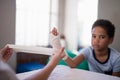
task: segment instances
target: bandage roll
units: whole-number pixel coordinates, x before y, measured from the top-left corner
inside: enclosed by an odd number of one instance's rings
[[[50,56],[54,53],[55,53],[53,49],[52,48],[40,47],[32,46],[28,46],[16,45],[12,44],[8,44],[6,45],[10,48],[14,48],[12,49],[16,52],[21,52],[32,53],[39,54],[50,55]]]

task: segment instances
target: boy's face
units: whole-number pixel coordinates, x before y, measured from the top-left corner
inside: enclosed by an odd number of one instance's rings
[[[97,25],[94,29],[93,27],[92,34],[91,43],[94,49],[94,50],[101,51],[107,49],[109,44],[111,44],[113,40],[113,38],[109,38],[108,34],[107,33],[102,27],[98,26]]]

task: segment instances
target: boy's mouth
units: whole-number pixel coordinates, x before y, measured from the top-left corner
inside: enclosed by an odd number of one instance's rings
[[[99,48],[99,45],[93,45],[94,48]]]

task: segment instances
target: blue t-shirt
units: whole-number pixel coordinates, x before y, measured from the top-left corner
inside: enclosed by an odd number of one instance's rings
[[[89,67],[90,71],[92,71],[102,73],[111,75],[113,71],[114,72],[120,72],[120,53],[115,50],[116,49],[110,48],[109,47],[109,51],[108,56],[105,62],[100,62],[95,56],[95,54],[93,49],[91,46],[87,48],[82,50],[81,51],[80,53],[84,55],[85,58],[88,62]]]

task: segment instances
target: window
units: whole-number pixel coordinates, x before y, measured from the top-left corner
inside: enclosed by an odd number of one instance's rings
[[[49,27],[50,25],[49,26],[50,19],[49,21],[50,15],[50,0],[16,0],[16,44],[19,45],[48,45],[49,35],[48,37],[49,31]]]
[[[78,27],[78,31],[79,29],[78,33],[79,39],[79,44],[85,47],[89,46],[91,43],[90,38],[91,40],[91,29],[92,25],[97,18],[97,14],[98,4],[98,0],[79,0],[78,11],[78,24],[79,22]]]

